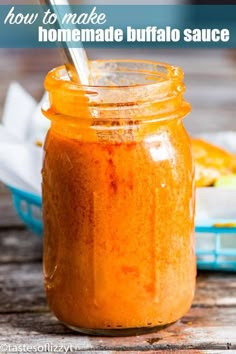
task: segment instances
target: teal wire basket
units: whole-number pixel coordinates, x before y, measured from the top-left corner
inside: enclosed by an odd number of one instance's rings
[[[210,220],[206,223],[202,222],[197,222],[195,227],[196,235],[196,251],[198,268],[208,270],[221,270],[236,271],[236,220],[220,219],[215,220]]]
[[[41,197],[12,187],[8,187],[11,192],[14,206],[19,217],[24,222],[26,226],[39,236],[43,236],[42,210],[42,201]]]
[[[196,246],[197,264],[199,269],[210,270],[236,271],[236,220],[217,220],[208,221],[207,223],[202,222],[198,222],[195,229],[196,233]],[[7,187],[11,190],[14,205],[18,215],[26,225],[29,228],[37,235],[42,236],[43,234],[43,227],[41,214],[42,206],[42,201],[40,197],[11,187]]]

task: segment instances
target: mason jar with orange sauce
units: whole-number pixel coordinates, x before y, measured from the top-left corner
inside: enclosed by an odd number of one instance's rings
[[[91,71],[93,75],[93,86],[82,86],[69,80],[64,67],[55,68],[46,77],[45,86],[49,94],[49,105],[43,112],[51,121],[51,127],[46,138],[43,171],[44,268],[45,289],[49,306],[58,319],[74,330],[89,334],[112,335],[127,335],[147,332],[172,323],[185,314],[191,306],[195,285],[194,224],[194,172],[190,141],[183,125],[183,119],[190,110],[190,106],[183,98],[184,89],[182,69],[167,64],[145,61],[91,61]]]

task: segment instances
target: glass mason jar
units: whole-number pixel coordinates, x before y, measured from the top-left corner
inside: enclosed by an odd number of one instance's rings
[[[49,94],[49,106],[43,112],[51,121],[51,127],[46,138],[43,171],[44,268],[45,289],[49,305],[57,318],[74,330],[90,334],[113,335],[128,335],[146,332],[174,322],[184,315],[191,305],[195,286],[194,225],[194,172],[190,141],[183,125],[183,118],[190,110],[189,104],[184,101],[183,73],[181,69],[165,64],[146,61],[95,61],[90,63],[95,85],[87,87],[69,81],[64,67],[55,68],[46,77],[45,86]]]

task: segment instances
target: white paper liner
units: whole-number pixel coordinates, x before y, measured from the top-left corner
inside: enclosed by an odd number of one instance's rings
[[[3,113],[2,122],[0,125],[0,181],[9,186],[29,192],[41,196],[41,177],[42,155],[42,148],[36,146],[36,141],[44,141],[50,122],[41,114],[41,107],[43,103],[47,98],[46,93],[39,104],[17,83],[13,81],[9,88]]]

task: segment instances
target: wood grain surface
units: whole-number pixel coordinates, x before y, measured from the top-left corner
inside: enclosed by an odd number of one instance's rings
[[[8,345],[20,344],[37,345],[70,345],[73,352],[100,353],[104,352],[113,353],[120,351],[128,353],[140,352],[161,353],[165,354],[170,352],[188,354],[206,353],[213,354],[236,353],[236,276],[232,273],[220,273],[202,272],[198,274],[196,294],[192,308],[180,321],[165,329],[155,333],[133,337],[118,338],[90,337],[76,334],[57,321],[55,317],[49,312],[44,293],[42,275],[42,240],[26,229],[14,211],[8,190],[0,185],[0,346],[4,343]],[[183,67],[186,73],[187,97],[192,102],[193,110],[190,118],[186,118],[186,124],[190,132],[196,133],[208,130],[236,129],[235,113],[236,109],[236,64],[231,51],[212,50],[208,51],[142,51],[126,51],[126,56],[148,58],[163,61],[167,61]],[[46,72],[54,66],[60,64],[57,50],[0,50],[0,66],[1,70],[0,91],[0,115],[3,110],[3,106],[9,84],[13,80],[18,81],[38,100],[43,92],[43,79]],[[124,53],[116,50],[103,52],[90,51],[90,57],[123,57]]]
[[[192,308],[180,321],[165,329],[155,333],[133,337],[118,338],[90,337],[76,334],[62,324],[49,312],[44,293],[43,286],[41,258],[42,254],[42,240],[25,229],[16,219],[11,226],[0,227],[0,344],[16,345],[25,344],[33,346],[46,344],[66,346],[70,345],[73,352],[82,352],[106,351],[110,352],[125,351],[129,353],[161,350],[162,353],[174,351],[178,353],[211,353],[236,352],[236,276],[232,273],[220,273],[202,272],[198,275],[196,293]],[[0,225],[4,225],[5,212],[14,215],[14,211],[9,203],[8,208],[1,208]]]

